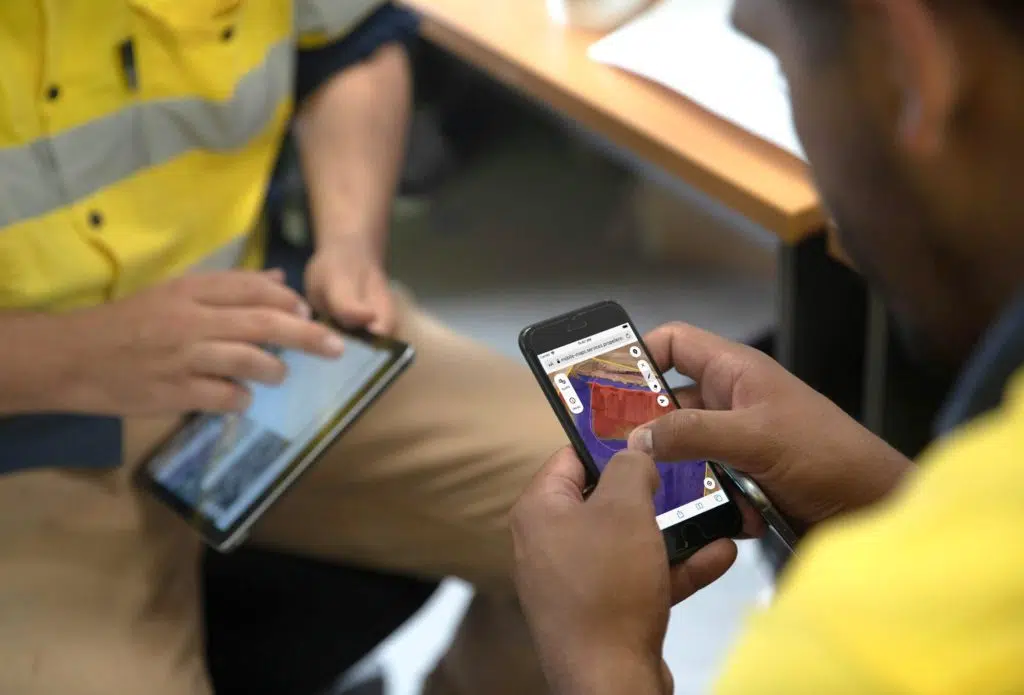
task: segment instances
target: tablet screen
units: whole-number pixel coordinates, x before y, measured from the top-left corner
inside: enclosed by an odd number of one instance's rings
[[[248,383],[253,398],[251,405],[243,415],[204,415],[194,418],[163,447],[147,466],[150,476],[185,506],[219,531],[226,531],[239,522],[250,508],[267,493],[296,460],[338,419],[339,414],[352,407],[375,380],[379,380],[396,360],[395,347],[386,343],[380,347],[349,336],[342,358],[325,359],[294,351],[276,352],[288,367],[288,376],[281,386],[272,387]]]

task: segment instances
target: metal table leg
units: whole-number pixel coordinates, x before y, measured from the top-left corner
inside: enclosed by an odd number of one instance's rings
[[[861,417],[867,297],[862,281],[855,273],[828,256],[825,236],[822,232],[796,245],[783,245],[779,250],[777,359],[794,374],[833,400],[855,417]]]
[[[917,457],[931,441],[933,421],[952,384],[952,377],[927,371],[910,357],[900,340],[882,298],[874,292],[871,297],[867,340],[864,397],[865,405],[864,425],[909,457]]]
[[[779,248],[776,357],[787,369],[838,404],[854,417],[860,417],[863,406],[863,381],[867,298],[862,282],[857,275],[828,256],[826,240],[823,232],[796,245],[784,245]],[[777,573],[781,572],[788,557],[785,547],[770,533],[762,542],[762,550]]]

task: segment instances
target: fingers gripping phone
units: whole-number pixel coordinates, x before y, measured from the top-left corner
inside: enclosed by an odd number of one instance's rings
[[[773,533],[781,544],[786,556],[795,555],[799,537],[781,511],[775,507],[767,495],[755,481],[747,475],[728,466],[720,466],[719,468],[733,484],[742,495],[761,516],[768,530]]]
[[[520,348],[585,467],[591,482],[596,482],[602,471],[615,454],[626,448],[630,432],[679,406],[625,310],[617,302],[602,302],[525,328],[519,337]],[[715,464],[705,461],[657,462],[661,485],[654,498],[656,513],[672,563],[682,561],[713,540],[738,536],[743,526],[740,510],[720,483],[720,474]]]

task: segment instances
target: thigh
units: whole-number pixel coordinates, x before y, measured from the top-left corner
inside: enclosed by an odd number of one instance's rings
[[[0,692],[23,695],[59,693],[71,695],[106,695],[110,693],[145,693],[153,695],[209,695],[201,649],[202,640],[197,589],[198,543],[188,529],[132,485],[127,465],[116,469],[92,472],[53,470],[33,471],[0,478]]]
[[[512,504],[548,456],[567,441],[554,415],[527,368],[451,332],[399,294],[400,316],[399,336],[417,348],[416,362],[398,381],[267,516],[254,533],[257,542],[310,555],[432,577],[456,575],[477,583],[508,585],[512,556],[506,517]]]

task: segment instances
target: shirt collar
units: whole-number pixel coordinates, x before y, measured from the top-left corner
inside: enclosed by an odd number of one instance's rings
[[[973,353],[939,415],[935,428],[938,435],[948,434],[965,423],[998,407],[1002,401],[1003,393],[1012,376],[1024,362],[1024,294],[1021,294],[993,327],[989,330]]]

